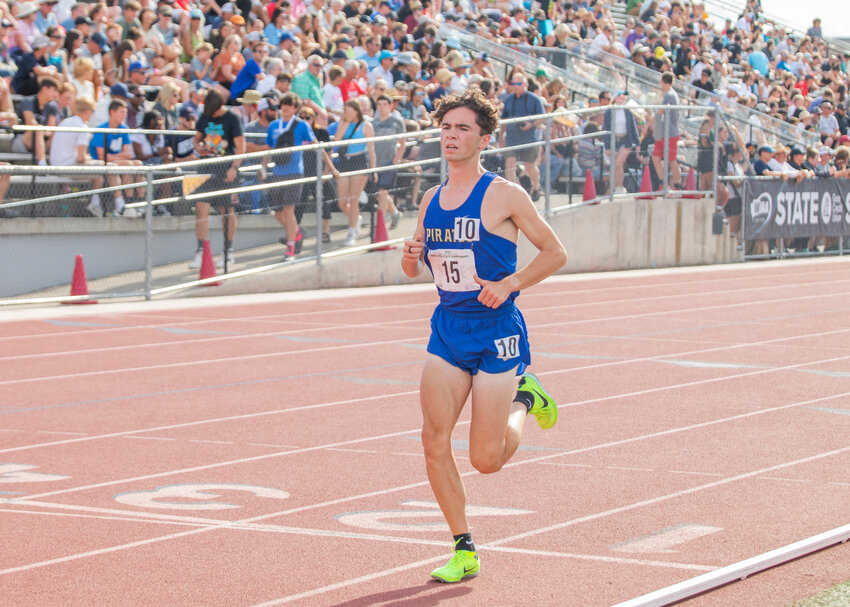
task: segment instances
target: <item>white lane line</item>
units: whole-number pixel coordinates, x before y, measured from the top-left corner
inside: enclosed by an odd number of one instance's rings
[[[607,468],[613,470],[634,471],[651,472],[655,470],[653,469],[647,468],[629,467],[608,466]]]
[[[725,474],[717,473],[703,472],[693,471],[689,471],[671,470],[670,473],[674,474],[687,475],[708,476],[719,477],[723,477]]]
[[[203,439],[188,439],[188,442],[194,443],[211,444],[227,445],[231,445],[236,444],[232,441],[207,440]]]
[[[849,447],[789,462],[696,487],[624,506],[559,524],[505,538],[489,545],[494,546],[586,521],[621,513],[631,509],[686,495],[778,469],[845,452]],[[580,453],[584,453],[690,430],[811,404],[817,402],[850,396],[848,393],[788,404],[679,428],[666,430],[645,435],[577,449],[572,451],[553,454],[508,463],[505,467],[514,467],[531,463],[544,462],[554,458]],[[238,523],[251,523],[305,511],[317,509],[357,500],[380,496],[426,486],[427,480],[335,499],[236,521]],[[99,550],[63,557],[64,560],[34,563],[24,567],[32,568],[86,557],[175,539],[219,528],[215,527],[205,527]],[[444,555],[404,565],[391,571],[403,571],[444,560]],[[391,573],[385,571],[339,583],[344,587]],[[23,498],[29,500],[86,489],[86,487],[29,496]],[[311,596],[335,589],[338,584],[309,591]],[[471,470],[460,475],[466,477],[478,473]],[[0,503],[14,503],[18,500],[0,500]]]
[[[60,510],[62,512],[51,512],[43,510],[0,509],[0,512],[20,514],[63,516],[144,523],[186,525],[197,527],[214,527],[231,530],[241,530],[339,538],[422,545],[445,546],[445,541],[401,536],[383,535],[303,527],[263,524],[248,524],[226,520],[132,511],[25,500],[20,502],[20,506],[27,506]],[[493,547],[493,552],[499,552],[627,564],[705,571],[713,571],[716,567],[703,565],[620,557],[613,557],[509,547]],[[6,571],[0,571],[1,576]]]
[[[166,441],[176,441],[176,438],[162,437],[145,436],[131,435],[127,435],[122,438],[131,439],[149,440]]]
[[[558,466],[566,467],[587,468],[594,468],[594,466],[585,464],[570,463],[558,462],[539,462],[543,465]]]
[[[391,455],[406,456],[411,456],[420,458],[424,458],[424,453],[417,453],[397,452],[392,452]]]
[[[334,401],[303,406],[222,417],[140,429],[117,432],[93,436],[20,446],[4,449],[0,449],[0,453],[6,453],[44,447],[63,445],[88,441],[136,435],[140,433],[155,432],[178,429],[208,424],[251,419],[259,417],[302,411],[307,411],[340,405],[362,403],[387,398],[394,399],[419,393],[417,390],[389,394]],[[266,445],[276,447],[276,445]]]
[[[675,357],[753,346],[758,346],[801,338],[799,337],[783,337],[769,340],[675,353],[656,356],[593,364],[564,369],[537,372],[538,376],[577,372],[585,370],[641,362],[647,362],[662,358]],[[8,449],[0,449],[0,453],[65,444],[79,440],[94,440],[144,432],[153,432],[165,429],[171,429],[209,423],[215,423],[300,410],[304,408],[294,408],[204,420],[175,425],[150,428],[103,435],[96,435],[80,439],[72,439],[68,441],[57,441],[20,446]],[[803,363],[784,367],[776,367],[679,384],[665,386],[629,393],[576,402],[560,404],[562,408],[576,406],[621,398],[625,398],[662,391],[759,374],[800,367]],[[352,401],[341,401],[311,405],[305,408],[313,408],[360,401],[365,399],[356,399]],[[809,335],[805,337],[821,336],[849,331],[849,328]],[[804,364],[815,365],[848,358],[827,359],[816,361],[809,361]],[[400,397],[412,394],[418,394],[418,390],[385,395],[389,397]]]
[[[264,443],[255,443],[246,443],[250,446],[256,446],[263,447],[276,448],[295,449],[300,448],[300,446],[294,445],[270,444]]]
[[[250,333],[243,335],[229,335],[189,340],[176,340],[172,341],[88,349],[84,350],[41,353],[0,357],[0,361],[50,356],[101,353],[110,351],[186,344],[270,336],[270,337],[300,334],[313,331],[326,331],[338,325],[329,325],[320,327],[267,333]],[[746,287],[722,291],[716,290],[694,293],[660,295],[628,300],[634,303],[681,297],[699,297],[705,295],[719,296],[742,292],[750,292],[768,289],[777,289],[781,286],[768,285],[761,287]],[[524,308],[524,313],[530,314],[541,311],[564,310],[580,307],[622,303],[622,299],[615,299],[602,302],[584,302],[555,306],[544,306]],[[692,308],[686,308],[669,311],[656,311],[634,315],[605,316],[604,320],[613,320],[667,314],[715,309],[714,305]],[[416,318],[393,321],[345,325],[349,327],[378,328],[388,326],[394,326],[417,322]],[[175,323],[141,326],[140,329],[156,329],[210,322],[215,319],[204,319]],[[768,301],[772,304],[788,301],[818,297],[847,295],[842,293],[813,296],[804,296],[780,299],[772,298]],[[597,322],[604,318],[594,318],[534,326],[545,327],[591,322]],[[788,285],[792,288],[803,285],[808,286],[835,283],[830,280]],[[723,304],[742,306],[764,304],[768,300],[752,302],[740,302],[736,304]],[[249,318],[243,318],[239,320],[260,320],[277,317],[281,315],[271,315]],[[118,329],[131,329],[135,327],[113,327],[102,330],[111,331]],[[373,310],[376,306],[365,306],[361,310]],[[80,333],[90,334],[100,331],[84,331]],[[416,305],[434,306],[431,302]],[[547,294],[534,293],[538,298]],[[57,335],[68,335],[67,331]],[[294,316],[309,313],[295,313]],[[333,310],[334,315],[339,310]]]
[[[54,431],[40,430],[36,433],[43,434],[54,434],[74,436],[89,436],[89,433],[72,432],[64,431]]]
[[[763,476],[758,478],[761,480],[775,481],[784,482],[809,483],[813,481],[810,479],[799,479],[793,478],[775,477]]]
[[[422,429],[413,429],[364,437],[309,447],[248,457],[185,468],[149,474],[130,478],[107,481],[77,487],[31,495],[27,496],[27,499],[36,499],[50,496],[140,481],[187,473],[194,472],[259,461],[285,456],[313,452],[341,446],[359,444],[376,440],[380,440],[412,434],[418,434]],[[18,500],[12,499],[0,499],[0,504],[7,503],[13,503]]]
[[[346,452],[359,453],[374,454],[378,454],[381,452],[377,450],[358,449],[342,448],[334,448],[328,447],[327,450],[330,451]]]
[[[295,355],[300,356],[320,352],[335,351],[362,348],[370,348],[378,346],[421,341],[428,340],[426,335],[413,338],[360,343],[352,344],[342,344],[297,350],[285,350],[277,352],[268,352],[203,360],[195,360],[143,366],[138,366],[47,376],[43,376],[0,381],[0,386],[22,384],[26,383],[108,375],[124,373],[137,373],[147,371],[163,369],[174,369],[180,367],[188,367],[238,361],[245,361],[261,359],[266,359]]]

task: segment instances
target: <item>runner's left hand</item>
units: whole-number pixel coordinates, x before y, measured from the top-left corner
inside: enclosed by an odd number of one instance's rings
[[[502,281],[487,281],[475,275],[474,280],[482,287],[477,299],[484,305],[491,308],[497,308],[507,299],[511,292],[510,287]]]

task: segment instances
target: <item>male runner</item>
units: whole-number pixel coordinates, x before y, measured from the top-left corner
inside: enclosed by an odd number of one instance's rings
[[[420,398],[423,417],[422,439],[429,482],[454,537],[454,553],[448,564],[431,572],[438,581],[455,582],[478,574],[480,566],[465,512],[465,491],[451,447],[452,433],[468,396],[472,394],[472,416],[469,435],[470,463],[483,474],[497,472],[511,457],[518,447],[527,413],[534,414],[541,428],[552,428],[557,418],[557,406],[533,374],[522,374],[530,361],[526,325],[514,302],[520,290],[540,282],[565,264],[566,254],[556,235],[539,215],[522,187],[484,170],[479,159],[498,124],[498,111],[477,89],[439,99],[433,117],[441,126],[441,148],[448,165],[448,181],[424,193],[413,238],[405,241],[401,268],[413,278],[430,266],[441,299],[431,319],[432,332],[420,385]],[[523,269],[516,271],[516,243],[520,230],[540,253]]]

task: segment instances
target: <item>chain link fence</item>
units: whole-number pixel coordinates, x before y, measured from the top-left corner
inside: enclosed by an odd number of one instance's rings
[[[323,259],[356,254],[402,241],[412,230],[422,193],[446,179],[446,167],[441,158],[438,128],[389,136],[329,142],[204,159],[118,166],[110,164],[65,167],[0,165],[0,180],[8,174],[10,184],[0,218],[0,304],[87,299],[86,295],[68,295],[78,255],[83,259],[90,298],[153,297],[193,286],[304,263],[321,264]],[[686,135],[695,123],[704,135],[712,134],[714,109],[696,106],[609,106],[502,120],[481,160],[485,168],[524,185],[542,214],[549,216],[579,205],[630,199],[645,186],[643,172],[650,176],[650,189],[666,196],[712,196],[716,185],[712,177],[722,145]],[[395,142],[406,140],[404,157],[400,163],[372,167],[372,146]],[[622,111],[641,124],[641,141],[631,142],[615,129]],[[678,145],[654,143],[652,120],[668,120],[667,133],[682,132]],[[300,234],[294,258],[286,257],[287,239],[292,239],[283,210],[290,209]],[[535,120],[530,141],[513,141],[510,128]],[[208,241],[216,276],[205,278],[203,249],[198,242]],[[354,242],[345,242],[351,226],[363,225]],[[302,172],[288,171],[299,153]],[[224,255],[226,241],[233,243],[231,259]],[[357,145],[361,150],[350,155],[339,151]],[[394,218],[387,200],[400,212]],[[364,153],[359,163],[351,159]]]

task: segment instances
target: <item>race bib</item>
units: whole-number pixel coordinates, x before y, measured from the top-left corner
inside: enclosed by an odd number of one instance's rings
[[[518,334],[493,340],[497,351],[497,358],[502,359],[509,359],[519,357],[519,349],[520,339]]]
[[[433,249],[428,254],[436,286],[445,291],[475,291],[480,290],[481,286],[474,281],[475,269],[474,252],[470,249]]]

